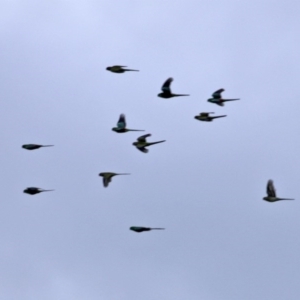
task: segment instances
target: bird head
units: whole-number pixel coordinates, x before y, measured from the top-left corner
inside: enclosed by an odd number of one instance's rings
[[[107,67],[106,70],[111,70],[111,67]]]
[[[117,127],[113,127],[112,130],[112,131],[116,131],[114,132],[118,131],[118,128]]]

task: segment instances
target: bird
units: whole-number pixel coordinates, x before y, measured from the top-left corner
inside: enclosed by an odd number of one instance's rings
[[[55,145],[46,145],[30,144],[25,144],[21,146],[23,147],[22,148],[26,149],[27,150],[33,150],[38,149],[42,147],[51,147]]]
[[[190,96],[187,94],[173,94],[171,91],[171,90],[170,86],[173,80],[173,78],[169,77],[164,83],[161,89],[162,91],[162,93],[160,93],[156,96],[163,98],[168,98],[182,96]]]
[[[123,114],[121,114],[118,121],[117,126],[118,127],[113,127],[112,130],[118,133],[124,133],[130,131],[143,131],[145,130],[141,130],[127,129],[126,126],[126,122],[125,115]]]
[[[46,190],[35,187],[30,187],[26,188],[23,192],[31,195],[34,195],[42,192],[55,191],[53,190]]]
[[[273,180],[268,180],[267,184],[267,188],[266,191],[268,196],[267,196],[262,199],[269,202],[274,202],[282,200],[293,200],[295,199],[285,198],[278,198],[276,195],[276,191],[274,187]]]
[[[123,69],[127,67],[125,66],[115,65],[115,66],[108,67],[105,69],[114,73],[125,73],[127,71],[134,71],[138,72],[140,70],[128,69]]]
[[[235,99],[223,99],[221,95],[221,93],[225,91],[225,89],[220,89],[216,91],[212,94],[212,98],[210,98],[206,101],[213,103],[214,103],[220,106],[224,106],[224,102],[231,101],[240,100],[239,98]]]
[[[209,122],[213,121],[213,119],[224,117],[226,117],[226,115],[215,116],[213,117],[208,114],[213,114],[213,112],[203,112],[201,113],[197,116],[193,117],[196,119],[200,121],[205,121]]]
[[[148,153],[149,151],[149,150],[145,148],[145,147],[160,143],[165,142],[165,140],[154,142],[148,143],[146,140],[147,137],[151,136],[151,134],[145,134],[147,135],[140,136],[137,140],[137,141],[132,144],[139,150],[144,153]]]
[[[103,183],[104,187],[108,187],[109,183],[111,182],[112,178],[113,177],[117,175],[131,175],[128,173],[120,173],[106,172],[102,172],[98,175],[102,177],[103,177]]]
[[[143,227],[137,226],[133,226],[129,228],[131,229],[130,230],[140,233],[141,232],[153,230],[163,230],[166,228],[153,228]]]

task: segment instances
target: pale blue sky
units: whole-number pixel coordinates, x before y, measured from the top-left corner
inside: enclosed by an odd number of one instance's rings
[[[300,254],[299,139],[299,63],[300,43],[299,28],[300,4],[296,1],[163,1],[30,1],[0,1],[0,85],[1,129],[0,174],[3,190],[0,205],[0,299],[11,300],[87,300],[157,300],[205,300],[298,300],[300,296]],[[162,144],[151,147],[146,155],[131,146],[140,133],[117,134],[110,129],[116,125],[120,113],[126,114],[128,127],[142,129],[152,134],[151,141],[168,140]],[[267,203],[263,199],[268,179],[273,179],[279,196],[297,198],[294,202]],[[189,93],[190,97],[167,99],[157,98],[161,86],[168,77],[173,77],[172,89],[176,93]],[[212,93],[219,88],[225,88],[224,96],[242,99],[220,107],[207,102]],[[107,189],[103,187],[99,173],[104,171],[127,172],[133,175],[115,177]],[[203,111],[211,111],[228,116],[210,123],[199,122],[193,117]],[[118,75],[107,72],[105,67],[119,63],[141,71]],[[132,226],[166,227],[166,231],[155,231],[138,234],[128,230]],[[29,185],[56,191],[32,196],[21,193]],[[29,152],[20,148],[25,143],[52,144],[56,146]]]

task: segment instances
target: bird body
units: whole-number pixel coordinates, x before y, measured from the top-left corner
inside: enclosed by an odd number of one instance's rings
[[[38,149],[42,147],[51,147],[55,145],[46,145],[30,144],[25,144],[21,146],[23,147],[22,148],[26,149],[27,150],[33,150]]]
[[[108,67],[105,69],[114,73],[123,73],[127,71],[138,71],[140,70],[128,69],[123,69],[127,67],[126,66],[115,65],[115,66]]]
[[[53,191],[55,190],[46,190],[34,187],[28,187],[30,188],[26,188],[23,192],[28,194],[33,195],[43,192]]]
[[[203,112],[201,113],[197,116],[193,117],[196,119],[200,121],[205,121],[210,122],[217,118],[227,117],[226,116],[226,115],[215,116],[213,117],[209,115],[214,113],[212,112]]]
[[[287,198],[280,198],[276,196],[276,191],[273,182],[273,180],[268,180],[267,187],[267,196],[262,199],[269,202],[276,202],[282,200],[293,200],[295,199]]]
[[[132,144],[139,150],[144,153],[148,153],[149,150],[144,147],[147,147],[156,144],[160,143],[165,142],[165,140],[154,142],[150,142],[152,143],[147,142],[146,139],[148,137],[152,135],[150,134],[145,134],[147,135],[140,136],[137,140],[137,141]]]
[[[141,232],[153,230],[163,230],[166,228],[152,228],[137,226],[134,226],[130,227],[130,230],[140,233]]]
[[[240,100],[239,98],[233,99],[223,99],[221,95],[222,92],[226,90],[223,89],[220,89],[216,91],[212,94],[212,98],[210,98],[206,101],[219,105],[220,106],[224,106],[224,102],[239,100]]]
[[[128,173],[120,173],[106,172],[102,172],[98,175],[102,177],[103,177],[103,183],[104,187],[108,187],[108,186],[112,179],[112,177],[119,175],[131,175]]]
[[[126,119],[124,114],[121,114],[117,123],[117,127],[113,127],[112,130],[118,133],[124,133],[130,131],[143,131],[145,130],[140,130],[130,129],[126,128]]]
[[[163,98],[167,98],[183,96],[190,96],[187,94],[173,94],[171,91],[171,90],[170,86],[173,80],[173,78],[168,78],[164,83],[161,89],[162,91],[162,93],[160,93],[156,96]]]

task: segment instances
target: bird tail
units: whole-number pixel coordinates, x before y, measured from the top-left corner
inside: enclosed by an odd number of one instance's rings
[[[41,147],[51,147],[55,145],[53,145],[44,145]]]
[[[55,190],[40,190],[43,192],[53,191]]]
[[[296,199],[286,198],[278,198],[281,200],[294,200]]]
[[[237,99],[223,99],[223,102],[231,101],[240,100],[239,98]]]
[[[151,228],[151,230],[165,230],[165,228]]]
[[[128,131],[146,131],[144,130],[138,130],[128,129]]]
[[[147,147],[148,146],[160,143],[164,142],[167,140],[163,140],[161,141],[160,141],[149,143],[148,143]]]
[[[131,69],[123,69],[126,71],[134,71],[139,72],[139,70]]]
[[[119,174],[115,174],[118,175],[130,175],[130,173],[117,173]]]
[[[188,94],[174,94],[172,95],[177,97],[180,96],[191,96]]]
[[[210,117],[213,119],[225,117],[228,115],[221,115],[219,116]]]

